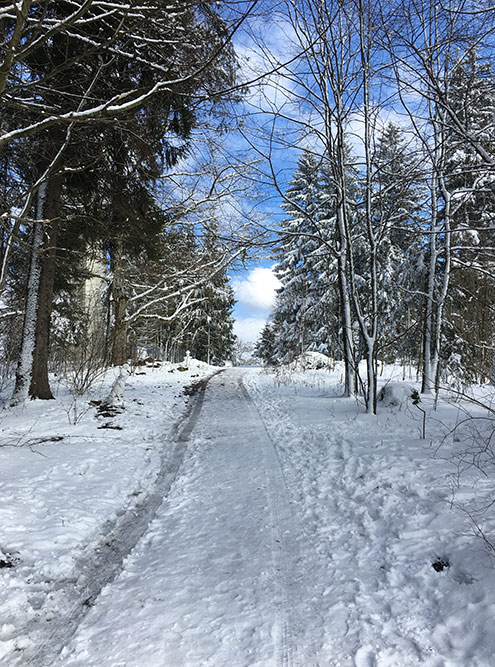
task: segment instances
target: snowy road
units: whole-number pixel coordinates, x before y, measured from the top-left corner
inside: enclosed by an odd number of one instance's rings
[[[102,419],[90,412],[80,424],[62,427],[57,406],[29,405],[31,417],[43,424],[33,441],[29,419],[21,436],[12,417],[11,432],[26,445],[0,448],[0,461],[8,472],[0,486],[1,553],[14,555],[12,567],[0,569],[0,599],[3,617],[0,626],[0,666],[53,667],[494,667],[495,570],[491,557],[464,515],[452,510],[452,466],[447,457],[464,443],[446,439],[443,423],[453,423],[458,406],[445,403],[436,414],[427,404],[429,441],[417,436],[421,418],[408,402],[380,406],[379,415],[367,415],[355,399],[341,397],[340,369],[299,372],[226,369],[205,381],[214,369],[197,367],[186,372],[170,365],[135,375],[126,391],[126,409],[102,430]],[[468,500],[475,490],[488,506],[494,496],[491,478],[465,471],[455,497]],[[188,382],[198,382],[202,389],[186,404],[183,389]]]
[[[291,513],[287,489],[276,452],[256,408],[242,382],[240,370],[231,369],[213,378],[207,388],[202,407],[190,436],[190,443],[176,481],[147,532],[127,559],[117,580],[105,588],[59,660],[59,665],[144,667],[214,665],[256,666],[311,665],[310,647],[305,645],[302,625],[298,620],[304,612],[304,596],[298,586],[296,538],[297,520]]]

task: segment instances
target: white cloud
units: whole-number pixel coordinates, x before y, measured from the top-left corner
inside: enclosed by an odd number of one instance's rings
[[[246,342],[256,342],[259,338],[266,321],[265,319],[257,318],[237,318],[234,323],[234,332],[241,341]]]
[[[371,120],[372,130],[372,139],[376,141],[389,122],[392,122],[400,128],[404,133],[405,138],[411,140],[411,132],[412,128],[410,118],[405,114],[392,109],[388,109],[381,107],[377,107],[374,111]],[[365,136],[364,112],[362,107],[358,107],[353,114],[352,118],[345,128],[346,132],[346,138],[349,142],[351,146],[353,155],[361,161],[365,155],[364,141]]]
[[[242,304],[260,310],[268,310],[274,305],[275,297],[275,291],[281,284],[270,268],[257,267],[249,272],[248,276],[244,279],[234,278],[232,284],[235,294],[235,298]]]

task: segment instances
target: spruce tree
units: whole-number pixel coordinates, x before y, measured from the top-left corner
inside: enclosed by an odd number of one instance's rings
[[[328,304],[327,296],[329,292],[328,271],[329,254],[324,242],[328,229],[327,211],[328,205],[328,193],[322,194],[321,161],[307,151],[301,158],[285,196],[284,210],[287,215],[281,226],[281,242],[275,258],[277,262],[273,271],[282,284],[277,293],[272,319],[276,335],[276,355],[279,361],[289,361],[309,350],[329,351]]]
[[[184,343],[195,358],[217,366],[233,358],[236,339],[233,332],[233,320],[232,313],[235,301],[233,290],[229,282],[226,265],[222,264],[221,251],[218,239],[218,225],[213,223],[205,230],[200,255],[209,266],[206,270],[207,281],[203,283],[193,291],[193,297],[199,300],[197,306],[187,313],[189,333],[185,336]],[[200,270],[197,278],[202,279]]]
[[[495,334],[494,318],[495,310],[495,234],[493,230],[495,219],[495,172],[485,162],[470,142],[466,141],[466,136],[474,136],[486,152],[495,156],[495,128],[493,121],[495,106],[495,79],[490,65],[481,62],[474,48],[456,67],[449,82],[449,88],[452,105],[463,132],[454,127],[447,133],[448,185],[455,203],[452,226],[452,269],[450,298],[447,305],[448,326],[443,340],[443,357],[448,369],[458,374],[462,367],[463,381],[482,381],[493,376],[492,347]]]
[[[273,366],[278,363],[277,352],[277,341],[275,327],[275,323],[269,320],[262,329],[261,335],[255,346],[255,350],[254,351],[255,355],[261,359],[266,366]]]
[[[421,184],[422,174],[415,157],[409,151],[403,131],[393,123],[388,123],[378,137],[376,149],[373,159],[373,196],[372,200],[374,223],[379,230],[378,268],[381,358],[392,362],[398,354],[407,356],[411,362],[419,359],[423,309],[422,291],[425,279],[421,205],[424,195]]]

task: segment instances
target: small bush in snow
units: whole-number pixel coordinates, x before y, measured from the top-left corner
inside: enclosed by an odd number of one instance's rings
[[[380,389],[378,396],[378,400],[386,407],[396,407],[400,408],[407,403],[416,390],[413,386],[397,382],[389,382]]]

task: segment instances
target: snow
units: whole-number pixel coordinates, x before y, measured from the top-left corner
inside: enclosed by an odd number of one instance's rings
[[[333,359],[322,353],[311,351],[307,351],[302,355],[299,356],[292,362],[284,366],[291,371],[311,370],[311,369],[315,370],[325,368],[331,368],[335,365]]]
[[[131,371],[128,364],[125,364],[120,367],[118,367],[113,384],[107,397],[104,401],[105,406],[118,407],[124,408],[124,397],[125,385]]]
[[[178,371],[178,366],[140,367],[127,381],[123,409],[106,418],[81,398],[76,421],[72,397],[61,386],[56,400],[3,411],[1,441],[0,560],[13,566],[0,568],[0,665],[20,665],[161,667],[306,665],[324,667],[371,666],[490,667],[495,650],[493,629],[495,574],[490,550],[467,512],[488,537],[495,531],[492,508],[473,514],[493,499],[491,476],[468,464],[489,424],[481,407],[470,408],[478,420],[463,422],[469,404],[441,397],[435,412],[432,398],[423,396],[420,405],[426,412],[426,439],[422,439],[422,414],[409,398],[416,380],[402,381],[398,369],[386,368],[380,380],[388,400],[380,401],[378,416],[368,415],[356,400],[341,397],[341,365],[302,371],[227,368],[216,374],[217,369],[192,361],[188,370]],[[182,387],[211,376],[205,391],[185,397]],[[101,386],[93,388],[93,398],[107,395],[112,379],[109,374]],[[489,388],[476,389],[476,400],[485,400]]]
[[[0,568],[2,621],[0,625],[0,664],[11,664],[11,653],[29,641],[22,635],[27,626],[39,617],[50,618],[59,614],[58,585],[73,578],[78,559],[88,558],[101,540],[102,527],[124,511],[131,511],[153,486],[160,466],[160,448],[167,448],[171,428],[184,409],[187,399],[183,394],[183,385],[196,380],[212,370],[202,364],[181,372],[171,365],[160,368],[141,367],[128,381],[125,398],[126,410],[112,417],[97,416],[97,409],[81,398],[74,399],[60,386],[57,401],[30,401],[24,411],[19,408],[4,410],[0,440],[1,491],[0,496],[0,549],[14,561],[14,568]],[[94,387],[93,398],[101,398],[106,395],[114,378],[112,371],[103,385]]]

